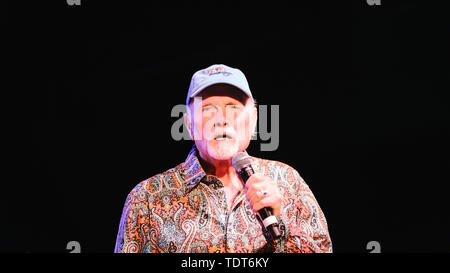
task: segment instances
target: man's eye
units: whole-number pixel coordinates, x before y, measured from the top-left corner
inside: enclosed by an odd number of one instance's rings
[[[242,108],[240,106],[236,105],[229,105],[229,107],[228,105],[229,109],[235,110],[239,110]]]
[[[202,111],[204,112],[208,112],[214,110],[214,107],[210,106],[205,106],[207,107],[203,107]]]

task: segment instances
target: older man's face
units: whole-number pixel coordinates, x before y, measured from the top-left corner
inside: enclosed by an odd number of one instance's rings
[[[213,158],[217,160],[226,160],[231,158],[236,152],[245,150],[248,146],[253,132],[255,128],[257,115],[253,100],[248,98],[243,92],[231,86],[224,84],[218,84],[207,88],[200,93],[201,98],[196,97],[190,105],[190,120],[191,134],[201,155]]]

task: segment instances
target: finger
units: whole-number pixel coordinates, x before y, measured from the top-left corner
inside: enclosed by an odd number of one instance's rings
[[[256,173],[250,176],[250,177],[245,184],[245,189],[247,190],[254,185],[262,182],[266,180],[264,176],[260,174]]]
[[[253,208],[256,212],[260,210],[265,207],[267,207],[272,208],[273,212],[273,215],[277,217],[280,215],[281,208],[281,204],[280,199],[275,196],[269,196],[271,197],[264,198],[254,204]]]
[[[250,205],[253,208],[254,205],[259,202],[263,199],[268,197],[268,193],[267,190],[261,190],[254,194],[254,195],[249,201]]]
[[[278,217],[280,214],[280,206],[279,208],[278,206],[273,209],[274,216]]]
[[[260,191],[257,190],[249,192],[247,196],[246,195],[248,202],[249,200],[250,205],[252,206],[253,203],[255,203],[255,201],[260,199],[262,197],[260,197],[258,192]]]
[[[264,185],[260,183],[254,183],[253,185],[249,187],[246,191],[246,195],[247,199],[248,200],[252,199],[258,192],[264,190]]]
[[[261,200],[261,199],[265,198],[265,194],[264,196],[263,191],[256,191],[256,193],[254,193],[252,197],[248,199],[251,207],[253,208],[254,204],[255,204]]]
[[[273,209],[275,213],[275,208],[274,201],[272,197],[266,197],[264,198],[263,198],[254,203],[252,207],[256,212],[262,209],[262,208],[269,207]]]

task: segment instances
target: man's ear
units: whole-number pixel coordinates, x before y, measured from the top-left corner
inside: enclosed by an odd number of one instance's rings
[[[190,112],[188,109],[187,111],[184,115],[184,122],[185,126],[188,131],[189,135],[192,140],[194,140],[191,128],[192,128],[191,123],[191,119]]]

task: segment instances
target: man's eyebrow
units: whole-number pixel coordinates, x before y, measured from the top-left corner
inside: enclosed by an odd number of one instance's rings
[[[215,105],[209,102],[204,104],[200,107],[203,108],[209,106],[215,106]]]

